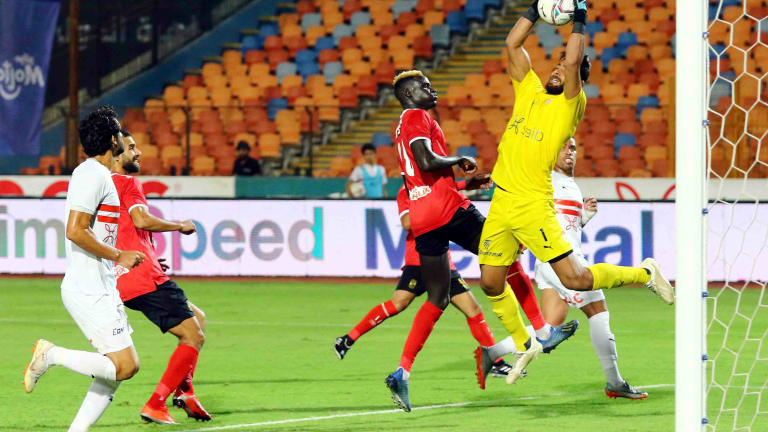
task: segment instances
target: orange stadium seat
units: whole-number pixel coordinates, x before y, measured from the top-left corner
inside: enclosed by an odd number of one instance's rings
[[[280,158],[280,136],[276,134],[272,133],[266,133],[259,136],[258,145],[260,150],[260,154],[262,158]]]
[[[314,47],[316,42],[318,38],[325,36],[327,33],[325,27],[320,25],[312,26],[308,27],[305,34],[305,38],[309,46]]]
[[[650,146],[645,149],[644,157],[646,162],[651,167],[655,161],[660,160],[667,160],[667,150],[665,147],[654,145],[655,146]]]
[[[191,174],[197,176],[209,176],[214,174],[215,170],[215,161],[212,157],[204,156],[197,156],[192,161],[192,169]]]

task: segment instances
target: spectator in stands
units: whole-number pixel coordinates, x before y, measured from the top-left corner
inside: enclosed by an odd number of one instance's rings
[[[233,170],[234,175],[241,176],[247,176],[262,175],[262,170],[259,161],[250,156],[250,145],[245,141],[241,141],[237,143],[236,151],[237,159],[235,160]]]
[[[348,196],[358,198],[362,197],[369,198],[378,198],[387,197],[386,186],[387,180],[385,167],[377,164],[376,149],[373,144],[369,143],[362,146],[363,164],[356,167],[352,172],[346,185],[346,191]]]

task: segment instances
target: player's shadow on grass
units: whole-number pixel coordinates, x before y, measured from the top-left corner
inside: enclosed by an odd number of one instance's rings
[[[250,408],[235,409],[227,410],[211,411],[212,415],[250,414],[269,413],[313,413],[320,416],[354,412],[377,411],[382,411],[390,409],[395,409],[394,405],[383,402],[382,404],[376,405],[351,406],[349,405],[332,406],[294,407],[270,408],[265,408],[257,406]]]

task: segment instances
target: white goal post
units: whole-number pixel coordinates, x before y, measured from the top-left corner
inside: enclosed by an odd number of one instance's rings
[[[706,419],[705,360],[705,329],[706,307],[704,298],[707,288],[706,253],[707,165],[707,145],[706,134],[708,69],[706,32],[708,3],[703,0],[677,0],[676,12],[675,148],[676,186],[676,257],[675,354],[675,431],[680,432],[704,431]]]

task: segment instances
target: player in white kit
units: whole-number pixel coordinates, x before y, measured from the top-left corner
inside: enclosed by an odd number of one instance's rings
[[[144,255],[136,251],[122,251],[115,248],[120,205],[119,199],[111,177],[110,169],[113,157],[124,151],[124,144],[116,114],[110,107],[100,107],[80,122],[79,129],[80,140],[84,151],[89,157],[74,170],[68,186],[66,205],[67,218],[66,233],[67,268],[61,287],[61,296],[65,307],[86,337],[98,353],[65,349],[43,339],[35,341],[33,357],[24,374],[25,392],[32,392],[40,377],[52,366],[61,366],[94,379],[69,431],[74,432],[87,431],[106,409],[111,401],[120,381],[131,378],[138,370],[138,357],[132,343],[130,327],[116,285],[113,263],[132,268],[144,261]]]
[[[604,371],[607,382],[605,389],[606,395],[613,398],[618,397],[633,399],[641,399],[647,397],[647,393],[642,392],[631,386],[621,377],[617,364],[617,353],[615,341],[609,325],[609,313],[606,308],[605,297],[602,290],[588,291],[575,291],[565,288],[552,268],[550,264],[537,261],[535,268],[535,279],[538,287],[541,291],[541,308],[547,322],[553,326],[562,324],[567,316],[569,306],[581,309],[588,318],[592,343]],[[585,267],[588,265],[581,250],[582,227],[597,213],[597,202],[595,198],[583,199],[581,191],[573,178],[577,155],[577,147],[574,139],[570,138],[559,154],[552,175],[554,202],[558,220],[563,230],[564,236],[573,248],[573,254]]]

